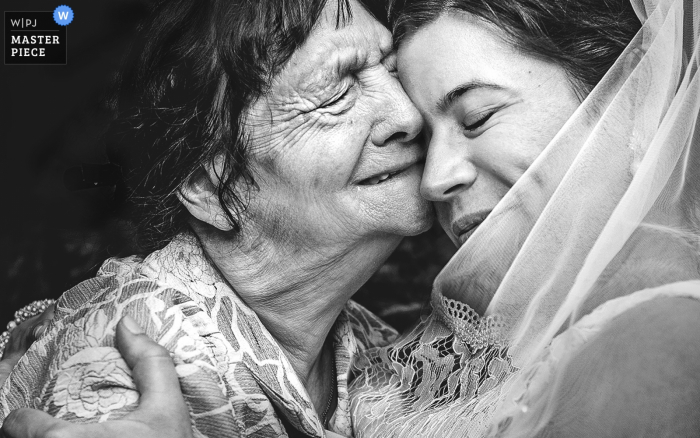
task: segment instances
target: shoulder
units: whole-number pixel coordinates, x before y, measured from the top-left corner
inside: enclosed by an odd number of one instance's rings
[[[584,347],[584,353],[599,353],[610,366],[606,368],[605,374],[619,374],[623,367],[626,374],[639,379],[639,383],[648,382],[652,376],[656,382],[665,377],[672,379],[669,385],[676,385],[680,377],[690,374],[700,387],[700,380],[695,379],[700,371],[700,300],[692,298],[663,296],[655,298],[641,303],[620,314],[609,322],[593,340]]]
[[[632,385],[637,388],[658,389],[667,397],[680,396],[688,391],[696,392],[700,396],[700,360],[700,300],[683,297],[659,297],[639,304],[616,317],[584,349],[584,353],[599,355],[604,359],[599,366],[609,365],[599,371],[615,380],[621,378],[619,385]],[[663,386],[656,386],[663,382]]]
[[[398,334],[394,329],[369,310],[357,303],[351,300],[346,306],[345,311],[356,339],[363,345],[365,349],[375,347],[381,347],[389,344],[397,338]]]
[[[192,392],[194,399],[201,399],[200,393],[212,400],[222,399],[218,391],[202,390],[205,381],[209,388],[222,388],[222,383],[215,364],[214,351],[222,355],[226,348],[210,315],[184,291],[161,280],[142,275],[139,259],[109,259],[101,268],[99,274],[66,292],[58,301],[55,317],[45,334],[32,345],[11,376],[12,386],[6,394],[13,408],[28,406],[29,400],[19,388],[24,388],[48,412],[55,416],[76,421],[93,421],[102,415],[129,409],[138,399],[129,368],[115,347],[116,327],[122,317],[128,314],[141,326],[149,337],[170,351],[179,371],[183,370],[181,381],[184,393]],[[88,386],[71,384],[71,382],[90,382]]]
[[[689,355],[700,354],[700,343],[697,342],[700,335],[700,299],[680,296],[661,296],[636,305],[613,319],[601,333],[602,338],[597,341],[603,343],[611,343],[621,347],[647,349],[654,347],[672,353],[679,353],[684,356]]]
[[[168,286],[154,278],[150,278],[141,273],[143,259],[137,256],[122,258],[109,258],[102,264],[95,277],[86,280],[66,291],[58,300],[56,320],[71,315],[81,315],[90,309],[110,306],[126,299],[152,293]]]
[[[144,330],[148,336],[176,354],[181,353],[184,343],[194,347],[204,346],[204,336],[216,331],[216,327],[208,313],[180,287],[142,274],[143,259],[136,257],[109,259],[101,267],[96,277],[86,280],[64,293],[57,302],[55,316],[45,335],[34,344],[30,350],[41,357],[51,373],[59,369],[67,367],[78,359],[82,362],[101,360],[105,358],[113,359],[116,326],[124,315],[130,315]],[[190,338],[189,342],[183,343],[183,338]]]
[[[680,297],[658,297],[639,304],[620,314],[605,325],[600,332],[567,361],[561,372],[556,407],[549,427],[554,431],[569,436],[696,436],[700,431],[700,417],[696,414],[700,402],[700,303],[697,299]],[[591,427],[581,428],[582,424],[595,424]]]
[[[77,328],[92,337],[100,339],[106,336],[113,336],[115,324],[128,313],[152,336],[167,326],[166,321],[178,314],[191,313],[198,309],[196,304],[178,284],[170,284],[159,279],[142,274],[143,259],[136,257],[128,257],[121,259],[108,259],[99,270],[98,275],[77,285],[62,295],[57,304],[56,315],[56,325]]]

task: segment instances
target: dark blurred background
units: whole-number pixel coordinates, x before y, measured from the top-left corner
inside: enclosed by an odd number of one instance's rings
[[[76,16],[67,29],[68,64],[64,66],[40,66],[2,65],[0,102],[2,107],[1,127],[0,170],[2,196],[0,215],[0,332],[19,308],[35,300],[58,297],[62,292],[94,274],[103,260],[109,257],[130,255],[135,252],[129,224],[116,219],[111,212],[112,187],[100,187],[88,190],[68,191],[63,182],[65,170],[87,163],[106,163],[103,135],[109,121],[109,113],[105,104],[106,94],[138,24],[147,11],[147,0],[117,0],[99,1],[75,0],[68,3]],[[399,329],[404,328],[414,320],[427,301],[432,281],[454,252],[453,245],[437,226],[423,235],[406,239],[390,259],[357,295],[356,299]],[[3,11],[52,11],[62,3],[42,0],[3,0]]]

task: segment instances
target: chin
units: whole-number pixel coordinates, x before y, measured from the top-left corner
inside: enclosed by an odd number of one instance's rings
[[[413,236],[424,233],[432,227],[436,217],[433,203],[423,198],[419,193],[418,187],[420,183],[420,174],[419,174],[415,184],[408,184],[401,191],[391,198],[391,203],[393,206],[390,211],[395,233],[404,237]]]
[[[402,213],[396,219],[395,234],[405,237],[418,235],[428,231],[432,226],[435,220],[435,215],[432,203],[419,197],[417,200],[413,200],[409,205],[404,205],[396,211]]]
[[[375,223],[379,233],[405,237],[417,235],[427,231],[432,227],[435,219],[435,214],[432,202],[428,201],[421,196],[419,189],[422,173],[422,166],[413,166],[409,170],[383,183],[361,188],[360,192],[364,199],[366,205],[373,207],[374,217],[383,219]]]

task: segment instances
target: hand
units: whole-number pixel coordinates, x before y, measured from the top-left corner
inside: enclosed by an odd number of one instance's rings
[[[9,375],[20,359],[26,352],[35,340],[43,334],[54,315],[55,305],[51,304],[42,314],[29,318],[21,323],[11,331],[10,337],[0,361],[0,385],[1,387]]]
[[[160,438],[193,438],[188,408],[181,393],[175,368],[167,350],[150,339],[130,316],[125,316],[118,324],[116,332],[117,347],[132,370],[132,375],[141,394],[138,409],[119,420],[87,425],[78,425],[54,418],[44,412],[27,408],[14,411],[7,417],[0,432],[0,436],[8,438]]]

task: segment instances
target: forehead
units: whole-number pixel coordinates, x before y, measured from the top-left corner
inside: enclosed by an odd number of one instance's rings
[[[490,24],[463,14],[458,15],[446,14],[434,22],[420,29],[412,36],[401,44],[398,50],[398,67],[401,81],[411,97],[420,107],[429,104],[433,106],[449,91],[466,82],[480,82],[496,84],[505,88],[517,87],[518,79],[527,69],[526,61],[503,37],[499,30]]]
[[[337,1],[330,0],[325,7],[317,25],[307,39],[303,46],[294,53],[283,73],[291,74],[308,78],[316,77],[319,71],[327,72],[332,71],[340,73],[345,68],[359,69],[365,65],[378,63],[384,57],[391,52],[391,36],[389,31],[380,23],[358,2],[354,0],[350,1],[352,17],[338,25],[337,17],[338,5]]]

